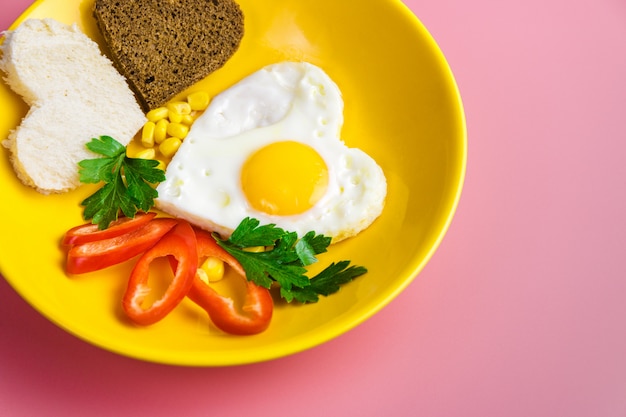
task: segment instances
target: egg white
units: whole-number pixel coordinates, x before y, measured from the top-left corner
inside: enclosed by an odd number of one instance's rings
[[[343,121],[343,102],[339,88],[322,69],[309,63],[284,62],[267,66],[245,78],[214,98],[209,107],[194,123],[187,137],[168,166],[165,181],[158,186],[157,208],[174,216],[186,219],[197,226],[228,236],[245,217],[257,218],[262,224],[273,223],[286,230],[297,232],[301,236],[311,230],[333,238],[334,242],[353,236],[369,226],[382,212],[387,190],[386,181],[383,171],[371,157],[359,149],[346,147],[339,136]],[[272,143],[285,140],[294,141],[311,146],[324,160],[328,168],[329,182],[326,193],[313,207],[301,214],[283,216],[267,214],[254,209],[248,202],[241,187],[241,171],[248,158],[258,150]]]

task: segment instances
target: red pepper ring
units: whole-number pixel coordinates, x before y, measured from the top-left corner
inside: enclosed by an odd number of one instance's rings
[[[123,309],[132,321],[140,325],[152,325],[162,319],[180,303],[188,292],[194,280],[198,265],[196,239],[193,229],[189,223],[180,219],[175,226],[152,247],[140,257],[132,271],[122,302]],[[148,284],[151,262],[155,259],[166,256],[176,258],[176,265],[174,272],[174,277],[162,297],[154,302],[150,307],[144,309],[141,304],[150,291]]]
[[[178,223],[175,219],[167,218],[157,218],[152,220],[138,229],[110,238],[72,245],[67,253],[66,270],[67,274],[81,274],[100,270],[126,261],[146,251],[156,243]]]
[[[155,211],[147,213],[137,213],[133,218],[127,217],[121,217],[111,223],[107,229],[100,230],[98,224],[87,223],[74,227],[67,231],[61,243],[66,246],[79,244],[112,238],[118,236],[137,230],[149,223],[156,215]]]
[[[218,294],[215,290],[196,275],[187,296],[206,311],[214,325],[226,333],[238,335],[250,335],[262,332],[269,326],[273,312],[273,299],[268,289],[257,285],[251,281],[247,281],[246,293],[244,303],[240,310],[236,308],[234,301],[230,298]],[[237,260],[217,244],[213,237],[206,231],[196,230],[198,257],[200,259],[210,256],[220,258],[230,266],[245,279],[245,272]]]

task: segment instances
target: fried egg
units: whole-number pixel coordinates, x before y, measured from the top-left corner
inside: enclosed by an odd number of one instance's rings
[[[382,212],[387,192],[386,179],[381,167],[361,149],[347,147],[339,136],[343,121],[343,100],[339,88],[321,68],[306,62],[282,62],[262,68],[216,96],[207,109],[194,123],[183,143],[167,167],[165,181],[159,184],[156,205],[160,210],[227,237],[245,217],[257,218],[262,224],[274,224],[286,230],[296,232],[301,236],[310,231],[330,237],[334,243],[357,234],[369,226]]]

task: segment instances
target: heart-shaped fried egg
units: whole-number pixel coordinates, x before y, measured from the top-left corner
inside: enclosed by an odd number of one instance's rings
[[[286,230],[297,232],[300,236],[311,230],[330,237],[336,242],[356,234],[369,226],[382,212],[387,190],[384,172],[371,157],[359,149],[347,147],[339,137],[343,122],[343,102],[339,88],[321,68],[308,63],[284,62],[264,67],[215,97],[206,112],[195,121],[187,137],[167,168],[165,181],[158,186],[157,207],[165,212],[186,219],[203,228],[228,236],[245,217],[257,218],[262,224],[272,223]]]

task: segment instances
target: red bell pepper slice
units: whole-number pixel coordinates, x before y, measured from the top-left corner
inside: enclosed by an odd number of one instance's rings
[[[153,246],[141,256],[132,271],[122,302],[123,309],[132,321],[140,325],[149,325],[157,322],[162,319],[178,305],[188,292],[196,275],[198,259],[195,234],[189,223],[183,220],[178,220],[176,225]],[[173,278],[162,297],[146,308],[141,305],[150,291],[148,283],[150,272],[150,264],[154,259],[167,256],[176,259],[176,265]]]
[[[187,296],[206,311],[214,325],[226,333],[238,335],[250,335],[262,332],[269,326],[273,312],[273,299],[268,289],[257,285],[251,281],[247,281],[246,294],[243,306],[239,309],[235,306],[234,301],[230,298],[222,296],[196,275]],[[219,246],[210,234],[204,231],[196,230],[197,248],[199,260],[211,256],[220,258],[230,266],[245,279],[245,272],[239,262],[227,252]]]
[[[112,238],[138,229],[144,226],[156,216],[155,212],[137,213],[134,218],[127,217],[123,217],[110,223],[108,229],[100,230],[97,224],[88,223],[74,227],[67,231],[62,241],[62,245],[72,245],[85,243],[100,240]]]
[[[66,264],[66,272],[70,274],[79,274],[96,271],[128,260],[144,252],[154,245],[164,235],[177,224],[177,220],[168,218],[156,218],[140,228],[121,235],[105,239],[74,245],[69,249]]]

